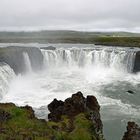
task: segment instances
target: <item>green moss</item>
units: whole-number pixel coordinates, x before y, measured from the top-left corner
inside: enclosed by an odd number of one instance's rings
[[[79,115],[75,117],[74,123],[75,127],[74,131],[70,134],[70,138],[73,140],[96,140],[93,134],[94,134],[94,130],[92,133],[91,130],[92,126],[93,128],[93,123],[85,117],[85,114],[79,114]]]
[[[54,127],[58,129],[56,130],[54,130],[54,135],[55,135],[57,140],[96,140],[95,135],[94,137],[94,132],[92,128],[93,128],[93,123],[89,120],[86,118],[85,114],[82,113],[78,115],[70,121],[66,116],[64,116],[62,117],[62,121],[58,123],[50,122],[48,122],[48,123],[50,127]],[[73,127],[71,132],[67,132],[67,130],[71,129],[71,127]],[[70,124],[71,123],[73,124]]]
[[[29,139],[29,138],[37,140],[50,140],[53,138],[55,138],[57,140],[96,140],[93,129],[93,123],[89,120],[86,118],[85,114],[80,114],[75,117],[76,118],[71,118],[71,119],[66,116],[62,116],[62,121],[58,122],[54,122],[50,121],[46,122],[42,120],[40,120],[34,117],[32,118],[29,116],[33,113],[29,111],[29,110],[25,108],[21,108],[17,107],[13,104],[0,104],[0,109],[2,109],[7,112],[11,114],[11,118],[6,121],[2,123],[0,128],[3,130],[3,133],[0,133],[0,140],[12,139],[21,140],[24,138]]]
[[[3,138],[3,140],[7,137],[12,138],[21,139],[21,137],[29,137],[33,138],[34,137],[43,138],[47,136],[48,136],[47,132],[49,132],[48,128],[47,123],[44,122],[35,118],[31,119],[29,117],[29,112],[25,109],[19,108],[11,104],[12,105],[4,105],[4,104],[0,106],[0,107],[11,114],[11,119],[7,120],[9,121],[4,122],[1,124],[1,128],[3,128],[5,134],[0,134],[0,138]],[[45,135],[46,133],[46,136]]]
[[[85,117],[85,114],[80,114],[76,116],[75,119],[74,124],[78,127],[86,128],[90,128],[93,124],[92,122]]]

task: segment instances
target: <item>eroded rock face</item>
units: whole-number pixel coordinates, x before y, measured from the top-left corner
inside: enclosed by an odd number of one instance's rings
[[[48,118],[51,122],[52,121],[58,122],[61,121],[61,117],[64,115],[65,115],[72,119],[77,115],[81,113],[85,113],[87,117],[87,119],[92,120],[92,121],[94,125],[94,130],[95,128],[97,132],[101,132],[102,134],[102,122],[100,118],[100,112],[99,114],[100,108],[100,107],[97,101],[96,97],[92,96],[87,96],[87,98],[85,98],[81,92],[77,92],[77,93],[72,95],[72,97],[67,99],[63,102],[64,101],[59,101],[56,99],[54,99],[48,106],[48,110],[49,108],[50,114],[49,113]]]
[[[122,140],[140,140],[140,127],[134,122],[128,122],[127,131],[126,133],[125,131],[125,133]]]
[[[139,50],[136,54],[134,66],[133,72],[140,72],[140,52]]]
[[[97,97],[91,96],[87,96],[86,101],[86,105],[89,109],[99,111],[100,109],[100,107],[96,98]]]
[[[40,49],[33,47],[23,47],[13,46],[9,46],[11,47],[1,48],[0,49],[0,62],[4,62],[6,63],[13,69],[16,74],[20,73],[24,73],[26,70],[25,59],[23,54],[26,53],[28,54],[30,61],[33,72],[34,71],[42,69],[43,65],[43,59],[44,59],[42,54],[40,50]]]

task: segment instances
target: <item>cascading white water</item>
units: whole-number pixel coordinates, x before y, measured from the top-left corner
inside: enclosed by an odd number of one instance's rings
[[[24,52],[23,55],[25,67],[26,72],[32,72],[32,68],[29,56],[27,52]]]
[[[6,94],[8,92],[9,86],[10,81],[15,77],[15,74],[13,70],[8,64],[4,63],[0,63],[0,98],[2,98],[4,94]]]
[[[83,49],[74,48],[70,49],[66,49],[48,50],[42,50],[42,52],[44,56],[44,63],[48,68],[56,66],[57,67],[63,66],[67,66],[74,67],[72,66],[85,67],[87,66],[111,68],[112,69],[125,72],[132,72],[133,70],[135,58],[136,53],[134,51],[126,50],[113,49],[107,48],[101,49],[97,48],[91,49]]]
[[[109,133],[111,129],[113,137],[108,140],[119,140],[114,138],[119,131],[117,125],[122,123],[122,119],[125,120],[129,120],[134,119],[138,120],[140,115],[140,105],[139,100],[140,96],[138,93],[140,93],[139,82],[140,84],[140,73],[135,74],[131,73],[133,69],[135,59],[136,51],[140,51],[140,49],[137,50],[136,48],[132,49],[126,48],[101,47],[95,46],[92,47],[87,45],[88,48],[84,48],[85,44],[81,46],[75,44],[70,47],[61,46],[64,48],[60,48],[56,46],[57,50],[41,50],[44,57],[44,62],[45,68],[41,71],[23,75],[17,75],[11,83],[8,94],[7,94],[2,98],[1,102],[12,102],[20,106],[28,104],[34,108],[37,116],[44,119],[47,117],[47,105],[55,98],[59,99],[64,100],[72,94],[78,91],[82,91],[85,97],[87,95],[92,95],[96,96],[101,106],[102,121],[108,124],[107,125],[111,123],[111,126],[115,126],[117,130],[112,130],[115,128],[111,128],[104,125],[105,130],[109,131]],[[32,71],[31,62],[33,67],[33,57],[30,62],[31,54],[29,59],[28,53],[23,53],[24,60],[24,64],[27,72]],[[136,93],[134,95],[127,93],[127,90],[131,90]],[[35,59],[38,54],[33,54]],[[118,136],[122,137],[121,134]]]

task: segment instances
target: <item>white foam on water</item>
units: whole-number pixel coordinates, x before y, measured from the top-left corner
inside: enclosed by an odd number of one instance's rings
[[[121,83],[125,83],[132,86],[137,87],[137,89],[140,93],[139,84],[140,86],[140,73],[134,74],[131,73],[133,69],[136,52],[135,50],[120,48],[99,48],[101,47],[93,48],[78,48],[61,48],[54,50],[41,50],[44,57],[44,70],[39,72],[33,73],[31,65],[30,59],[27,53],[23,53],[25,63],[26,73],[25,75],[17,75],[12,81],[9,86],[8,79],[12,79],[8,76],[14,75],[12,70],[8,66],[4,67],[5,68],[0,67],[0,83],[3,78],[1,86],[3,98],[2,98],[1,102],[12,102],[20,106],[28,105],[32,106],[35,110],[36,114],[39,118],[46,118],[48,111],[46,106],[55,98],[60,100],[64,100],[69,97],[74,93],[81,90],[85,97],[87,95],[92,95],[96,96],[98,101],[101,106],[101,114],[103,122],[117,119],[124,120],[128,118],[128,120],[133,119],[139,119],[140,113],[140,106],[135,106],[130,102],[125,102],[120,98],[113,98],[101,92],[101,89],[106,86],[112,86],[111,89],[116,90],[113,86],[115,86]],[[128,95],[133,97],[139,95]],[[117,87],[122,88],[121,84]],[[118,94],[116,91],[112,94]],[[4,91],[8,91],[7,95]],[[129,89],[125,89],[125,93],[126,91]],[[115,131],[113,134],[117,133]]]
[[[86,97],[86,95],[92,95],[96,96],[102,108],[109,106],[113,108],[115,105],[116,106],[121,110],[117,110],[123,114],[134,115],[139,117],[140,114],[138,109],[133,108],[131,105],[122,103],[121,100],[114,99],[107,97],[106,97],[100,93],[100,89],[103,85],[118,81],[119,80],[125,80],[123,81],[131,80],[135,81],[135,76],[132,75],[128,77],[121,74],[117,76],[111,76],[110,71],[110,70],[105,71],[105,69],[103,69],[97,70],[96,74],[91,73],[95,71],[93,71],[89,69],[85,69],[75,68],[71,69],[67,68],[59,68],[54,70],[44,71],[39,73],[27,75],[28,76],[22,76],[20,75],[15,78],[12,83],[11,83],[9,92],[4,97],[2,101],[3,102],[13,102],[20,106],[25,105],[29,105],[36,108],[47,105],[55,98],[63,100],[64,100],[72,95],[71,94],[75,93],[78,91],[82,91]],[[115,106],[114,112],[116,111],[116,107]],[[122,77],[123,76],[123,79],[119,79]]]
[[[23,52],[23,55],[25,67],[26,72],[32,72],[32,68],[29,56],[27,52]]]
[[[15,77],[15,74],[11,67],[5,63],[0,63],[0,98],[2,98],[8,91],[11,80]]]
[[[105,48],[106,49],[83,49],[75,48],[65,49],[62,48],[54,50],[41,50],[44,57],[44,70],[40,72],[36,73],[31,73],[31,65],[28,54],[24,53],[25,62],[27,69],[29,73],[26,75],[18,75],[13,81],[10,86],[9,92],[3,98],[2,102],[13,102],[20,106],[23,105],[29,105],[36,108],[47,105],[55,98],[59,99],[64,100],[72,94],[78,91],[82,91],[86,95],[95,95],[97,98],[102,108],[111,107],[111,110],[116,111],[115,109],[119,107],[119,113],[123,114],[134,115],[134,113],[136,118],[140,113],[139,109],[133,108],[132,104],[124,104],[121,100],[117,99],[113,99],[104,95],[100,93],[100,88],[105,85],[112,83],[116,84],[120,81],[128,82],[128,83],[136,85],[140,83],[140,74],[134,75],[130,73],[133,68],[135,56],[135,52],[126,50],[117,50]]]

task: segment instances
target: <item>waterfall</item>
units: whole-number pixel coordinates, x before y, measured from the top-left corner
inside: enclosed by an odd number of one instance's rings
[[[132,72],[133,70],[136,53],[135,51],[127,49],[107,48],[97,48],[87,49],[81,48],[83,49],[75,48],[64,49],[60,48],[62,49],[50,50],[42,50],[42,51],[44,58],[44,63],[48,68],[55,67],[65,66],[70,67],[76,66],[77,67],[83,67],[92,66],[95,68],[97,67],[108,68],[120,71],[127,72]]]
[[[29,56],[27,52],[23,52],[23,55],[25,67],[26,72],[31,72],[32,70],[32,68]]]
[[[15,75],[14,70],[13,72],[13,68],[12,70],[11,68],[8,64],[4,63],[1,62],[0,65],[0,98],[2,98],[4,94],[6,94],[8,92],[9,86],[11,79],[13,79]]]

